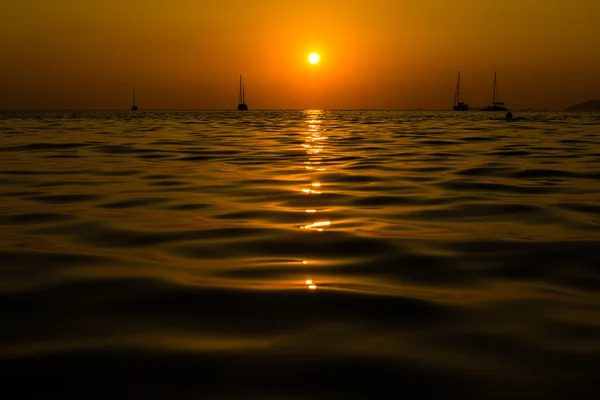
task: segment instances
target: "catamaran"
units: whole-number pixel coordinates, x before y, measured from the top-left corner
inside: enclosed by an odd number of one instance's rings
[[[504,103],[499,101],[498,98],[498,91],[496,75],[496,71],[495,70],[494,77],[494,83],[493,100],[492,105],[489,105],[484,108],[480,109],[483,111],[508,111],[508,109],[506,108]]]
[[[454,111],[468,111],[469,108],[468,103],[463,102],[461,97],[460,94],[460,70],[458,73],[458,79],[454,97],[453,108]]]
[[[242,75],[240,75],[240,86],[239,99],[239,103],[237,109],[240,110],[248,110],[248,106],[245,103],[245,99],[244,86],[242,82]]]

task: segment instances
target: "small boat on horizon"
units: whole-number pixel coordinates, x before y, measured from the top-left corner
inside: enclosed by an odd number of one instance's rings
[[[138,106],[136,104],[136,95],[135,86],[134,84],[133,91],[133,104],[131,110],[134,111],[138,110]]]
[[[248,106],[245,103],[245,99],[244,86],[242,82],[242,75],[240,75],[239,103],[237,107],[238,110],[248,110]]]
[[[506,108],[504,103],[499,101],[498,96],[498,91],[496,75],[496,71],[495,70],[494,77],[494,83],[493,100],[492,105],[489,105],[484,108],[481,109],[481,111],[508,111],[508,109]]]
[[[458,73],[458,77],[457,84],[454,96],[453,106],[453,110],[456,111],[468,111],[469,108],[468,103],[463,102],[461,97],[460,94],[460,70]]]

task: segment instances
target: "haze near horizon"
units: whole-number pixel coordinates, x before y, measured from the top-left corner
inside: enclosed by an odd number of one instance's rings
[[[3,55],[3,72],[0,76],[0,109],[129,109],[132,89],[135,82],[140,109],[234,109],[237,104],[238,78],[242,73],[246,89],[246,101],[252,109],[450,109],[457,71],[461,70],[461,92],[472,107],[491,103],[493,73],[497,70],[500,99],[513,109],[530,107],[560,109],[600,96],[600,56],[596,49],[600,39],[600,26],[596,21],[600,11],[600,2],[593,0],[574,0],[569,3],[549,0],[542,6],[535,0],[505,0],[501,4],[467,0],[459,4],[433,0],[405,4],[392,0],[370,1],[304,1],[301,8],[292,3],[259,0],[250,3],[234,0],[224,3],[182,0],[152,4],[138,0],[123,3],[112,0],[91,4],[73,0],[5,0],[0,8],[0,51]],[[313,51],[321,56],[319,64],[310,64],[306,58]]]

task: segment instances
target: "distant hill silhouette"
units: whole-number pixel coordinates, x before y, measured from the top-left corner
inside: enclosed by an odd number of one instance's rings
[[[565,109],[565,111],[600,111],[600,100],[590,100],[588,101],[574,105]]]

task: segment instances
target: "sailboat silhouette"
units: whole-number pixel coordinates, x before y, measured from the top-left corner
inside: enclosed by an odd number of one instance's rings
[[[133,91],[133,104],[131,110],[134,111],[138,110],[138,106],[136,104],[136,95],[135,86],[134,84]]]
[[[240,86],[239,99],[239,103],[237,109],[240,110],[248,110],[248,106],[245,103],[245,99],[244,86],[242,82],[242,75],[240,75]]]
[[[484,108],[480,109],[483,111],[508,111],[508,109],[506,108],[504,103],[499,101],[498,96],[498,89],[496,77],[496,72],[495,70],[494,77],[494,81],[493,100],[492,105],[489,105]]]
[[[454,97],[453,110],[456,111],[468,111],[469,108],[468,103],[463,102],[461,97],[460,96],[460,70],[458,73],[458,77],[456,89]]]

